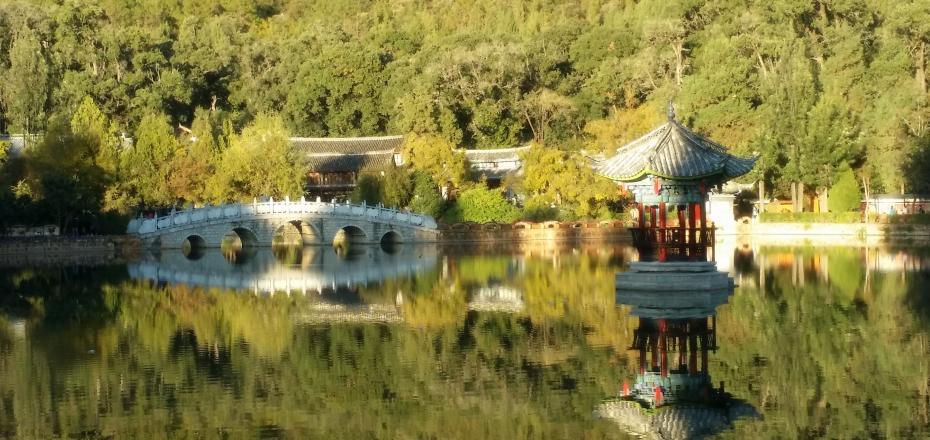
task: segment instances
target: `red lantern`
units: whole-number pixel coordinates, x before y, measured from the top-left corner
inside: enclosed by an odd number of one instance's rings
[[[656,195],[660,195],[662,186],[661,181],[658,177],[654,177],[653,182],[653,188],[654,190]]]

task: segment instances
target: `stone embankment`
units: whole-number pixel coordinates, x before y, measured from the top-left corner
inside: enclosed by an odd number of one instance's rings
[[[734,228],[717,230],[717,236],[725,235],[748,236],[755,242],[762,244],[797,244],[803,242],[810,244],[867,244],[871,245],[886,244],[930,244],[930,225],[916,225],[872,223],[756,223],[754,224],[737,224]]]
[[[513,224],[493,223],[482,224],[472,223],[460,223],[440,226],[441,241],[445,243],[490,242],[552,241],[600,241],[623,242],[630,241],[632,237],[622,221],[606,221],[574,222],[564,222],[552,221],[539,223],[529,222],[518,222]]]
[[[52,237],[17,238],[0,238],[0,266],[35,266],[58,265],[89,265],[118,264],[136,259],[139,255],[141,250],[141,243],[137,238],[126,236],[109,236],[65,237],[58,236]]]

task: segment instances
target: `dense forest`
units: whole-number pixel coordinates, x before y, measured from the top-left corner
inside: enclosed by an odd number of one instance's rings
[[[277,169],[266,158],[288,159],[282,136],[337,136],[416,134],[470,148],[507,147],[533,141],[562,168],[542,167],[540,189],[560,185],[547,178],[577,171],[578,151],[604,152],[640,135],[661,121],[671,100],[684,124],[743,155],[758,153],[762,158],[747,182],[762,179],[776,196],[825,194],[842,176],[851,174],[865,193],[930,192],[930,112],[927,75],[930,35],[930,3],[923,1],[838,0],[664,1],[605,0],[439,1],[409,0],[331,1],[289,0],[9,0],[0,5],[0,127],[11,133],[57,134],[38,138],[35,164],[16,164],[0,149],[0,163],[6,162],[0,194],[9,210],[54,199],[63,191],[86,196],[80,207],[52,209],[63,202],[46,202],[44,217],[68,217],[67,209],[127,213],[138,207],[237,198],[247,194],[300,192],[292,173],[279,170],[273,183],[248,181],[248,171]],[[601,212],[605,196],[579,195],[573,209],[580,217]],[[253,135],[268,132],[279,136],[269,143],[257,141]],[[124,137],[136,139],[128,149]],[[189,138],[208,139],[195,145]]]

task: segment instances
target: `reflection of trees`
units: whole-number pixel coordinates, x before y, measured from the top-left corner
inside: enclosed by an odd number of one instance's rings
[[[297,295],[262,296],[182,287],[155,287],[148,283],[109,283],[97,291],[113,309],[117,319],[106,323],[94,339],[74,343],[96,351],[72,356],[90,361],[69,366],[50,361],[49,332],[34,324],[27,344],[15,340],[0,377],[0,406],[13,406],[0,417],[0,425],[27,437],[48,438],[57,433],[91,436],[143,437],[213,435],[217,426],[247,438],[279,429],[295,437],[445,437],[452,436],[498,438],[606,436],[611,427],[591,418],[591,406],[615,381],[610,375],[611,352],[587,346],[584,334],[555,320],[540,325],[524,317],[500,313],[468,313],[457,282],[437,283],[437,272],[393,282],[404,289],[403,308],[409,307],[413,325],[337,324],[296,328],[288,317],[316,297]],[[549,363],[543,354],[552,347],[571,347],[571,362]],[[392,293],[373,294],[374,286],[360,289],[360,299],[393,301]],[[581,379],[604,376],[604,384]],[[428,317],[439,309],[435,324]]]
[[[12,319],[26,319],[26,338],[15,336],[10,323],[0,323],[0,437],[53,438],[60,436],[135,438],[192,437],[255,437],[280,430],[295,438],[341,437],[358,438],[452,437],[485,438],[600,438],[617,434],[613,424],[593,418],[592,411],[604,396],[616,395],[623,380],[632,378],[634,365],[627,349],[636,322],[614,304],[612,259],[609,255],[563,253],[558,259],[511,257],[459,264],[443,279],[440,267],[357,289],[358,302],[394,305],[400,296],[403,324],[361,324],[295,325],[292,317],[320,297],[313,295],[269,296],[118,281],[120,276],[27,270],[0,276],[1,303]],[[757,408],[766,418],[761,422],[740,421],[725,437],[917,437],[927,434],[928,344],[922,320],[911,311],[908,299],[919,291],[915,276],[875,275],[871,294],[859,289],[849,298],[848,288],[811,276],[803,286],[793,287],[791,269],[775,269],[769,271],[766,293],[744,286],[717,312],[719,350],[711,361],[715,381],[725,381],[729,391]],[[492,280],[521,290],[526,305],[519,314],[467,311],[467,287]]]
[[[737,424],[734,438],[776,432],[831,438],[874,437],[899,438],[914,437],[929,430],[926,406],[930,348],[918,321],[905,300],[906,285],[899,274],[875,275],[870,293],[862,288],[862,274],[855,262],[861,258],[848,250],[829,251],[829,281],[810,276],[803,285],[792,282],[797,278],[790,267],[767,269],[767,288],[763,293],[756,288],[741,288],[718,315],[720,346],[716,359],[727,367],[720,369],[719,379],[743,387],[742,393],[761,409],[766,418],[764,423]]]

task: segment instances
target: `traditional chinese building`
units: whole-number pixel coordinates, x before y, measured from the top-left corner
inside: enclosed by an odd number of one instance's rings
[[[708,223],[707,210],[708,194],[711,189],[729,180],[747,174],[753,167],[757,158],[740,158],[729,153],[726,148],[689,130],[678,122],[670,104],[667,122],[640,138],[618,149],[612,157],[593,160],[596,172],[619,183],[633,195],[636,205],[637,226],[632,229],[634,243],[645,257],[651,255],[663,261],[671,255],[674,259],[695,259],[701,257],[714,240],[713,229]],[[731,198],[729,217],[733,218]],[[675,218],[670,223],[669,216],[672,211]]]
[[[509,175],[518,175],[522,173],[523,163],[522,155],[529,150],[530,146],[495,149],[466,149],[460,150],[465,156],[470,169],[474,176],[479,179],[484,178],[490,188],[500,187],[504,179]]]
[[[347,194],[353,190],[362,170],[371,171],[385,170],[401,164],[400,149],[403,140],[403,136],[384,136],[380,137],[332,138],[291,138],[291,143],[307,162],[307,172],[305,190],[310,196],[319,196],[325,198]]]

